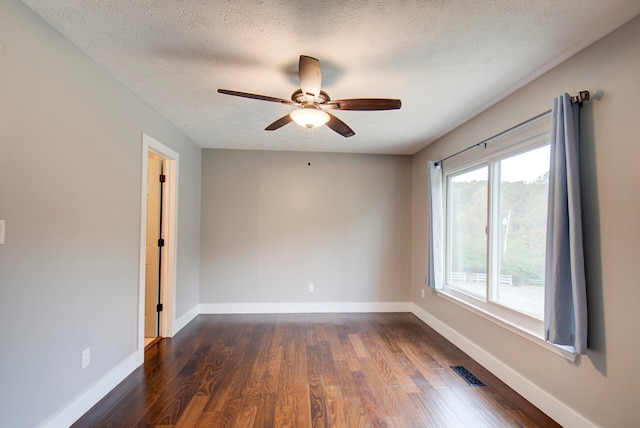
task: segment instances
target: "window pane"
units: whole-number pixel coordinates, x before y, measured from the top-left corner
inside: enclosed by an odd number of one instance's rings
[[[499,263],[499,278],[496,278],[497,288],[492,294],[494,300],[506,306],[543,320],[546,228],[549,166],[550,162],[550,150],[548,145],[540,148],[508,158],[498,162],[500,171],[499,198],[500,213],[499,222],[499,238],[497,251]]]
[[[459,290],[481,298],[486,298],[486,255],[487,191],[488,167],[484,167],[450,177],[450,213],[449,217],[451,238],[448,285]]]

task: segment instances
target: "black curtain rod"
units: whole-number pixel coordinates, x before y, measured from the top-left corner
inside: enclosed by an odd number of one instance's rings
[[[494,135],[482,141],[464,149],[449,156],[436,162],[434,166],[439,166],[445,161],[457,156],[470,150],[477,147],[484,146],[486,148],[487,143],[491,140],[498,137],[503,135],[519,127],[536,120],[550,113],[551,109],[546,111],[528,119]],[[582,91],[576,96],[571,96],[571,103],[579,103],[580,107],[582,107],[584,101],[588,101],[590,99],[590,95],[589,91]]]

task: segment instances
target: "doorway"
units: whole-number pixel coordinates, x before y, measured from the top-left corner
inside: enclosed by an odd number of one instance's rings
[[[160,338],[160,318],[163,307],[162,300],[162,259],[164,247],[164,242],[162,226],[163,214],[162,209],[164,184],[166,177],[163,173],[164,159],[149,150],[148,155],[147,178],[147,223],[146,227],[145,298],[144,333],[144,342],[145,348]]]
[[[138,350],[143,353],[144,349],[162,338],[172,336],[172,328],[175,287],[175,276],[176,242],[177,232],[175,223],[176,215],[178,154],[151,137],[143,133],[141,212],[140,271],[139,302]]]

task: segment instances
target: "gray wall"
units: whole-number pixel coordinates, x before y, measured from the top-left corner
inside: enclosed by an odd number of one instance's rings
[[[216,150],[208,149],[203,151],[200,303],[367,302],[406,302],[410,301],[411,179],[411,158],[406,156],[357,155],[316,153]],[[308,293],[309,282],[315,283],[315,293]]]
[[[176,317],[195,307],[198,302],[200,163],[201,150],[181,133],[21,3],[14,0],[0,1],[0,219],[6,219],[6,244],[0,247],[0,425],[8,427],[32,427],[43,423],[137,350],[142,144],[143,131],[180,153],[178,248]],[[91,346],[91,366],[81,371],[81,350]]]
[[[309,154],[205,150],[204,155],[190,140],[16,0],[0,1],[0,218],[7,221],[6,243],[0,249],[0,426],[35,427],[72,402],[136,350],[142,131],[180,153],[176,318],[202,303],[299,302],[402,302],[412,297],[415,303],[551,395],[602,426],[633,426],[636,422],[638,372],[631,370],[640,351],[637,262],[640,251],[639,194],[640,125],[637,102],[640,97],[640,17],[597,43],[411,158],[387,156],[313,154],[311,167],[306,166]],[[599,95],[582,110],[584,219],[590,320],[589,354],[575,365],[493,324],[429,293],[421,300],[425,266],[426,160],[441,158],[549,108],[551,99],[564,91],[575,93],[585,88]],[[89,345],[92,350],[92,365],[81,371],[80,352]],[[202,247],[200,243],[200,201],[202,197]],[[307,293],[307,283],[316,283],[316,293]]]
[[[607,427],[637,426],[639,372],[633,369],[640,352],[640,313],[637,309],[640,298],[638,275],[638,255],[640,251],[640,223],[637,218],[640,207],[640,169],[638,165],[640,156],[640,17],[580,53],[419,153],[413,159],[413,287],[414,301],[432,315],[553,396],[600,426]],[[423,300],[419,297],[425,274],[426,198],[426,160],[440,159],[550,108],[552,99],[564,92],[574,93],[587,89],[597,98],[586,104],[582,112],[582,146],[583,212],[589,311],[589,353],[575,365],[500,327],[430,293]]]

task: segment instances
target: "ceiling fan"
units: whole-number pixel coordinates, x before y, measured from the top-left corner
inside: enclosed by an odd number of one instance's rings
[[[267,126],[265,130],[272,131],[278,129],[292,121],[308,128],[314,128],[325,124],[332,130],[345,137],[350,137],[356,134],[348,125],[338,118],[324,110],[350,110],[367,111],[400,109],[402,100],[396,99],[372,98],[363,98],[336,100],[331,100],[328,94],[321,89],[321,70],[319,60],[301,54],[299,61],[299,79],[301,89],[296,90],[291,96],[291,100],[237,91],[222,89],[218,89],[219,93],[229,95],[280,103],[294,106],[298,108]]]

